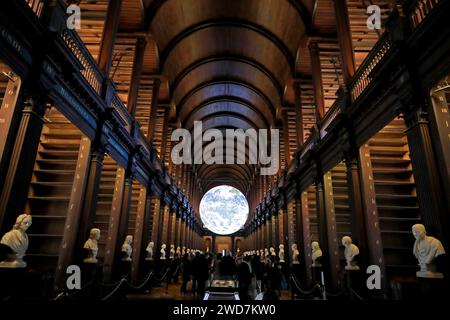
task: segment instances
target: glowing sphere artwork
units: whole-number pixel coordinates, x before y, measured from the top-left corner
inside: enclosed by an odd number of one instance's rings
[[[200,203],[200,217],[205,227],[215,233],[221,235],[226,235],[234,233],[243,227],[247,219],[249,211],[248,203],[244,195],[237,189],[233,187],[225,185],[222,185],[211,189],[204,195]]]

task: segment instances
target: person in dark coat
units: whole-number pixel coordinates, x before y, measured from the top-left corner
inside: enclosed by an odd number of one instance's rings
[[[197,279],[196,288],[196,292],[200,299],[202,299],[205,293],[206,285],[206,281],[208,280],[209,276],[209,266],[208,261],[204,254],[200,254],[199,257],[198,264],[197,262],[196,268],[198,268],[198,270],[193,270],[196,274],[196,281]]]
[[[189,258],[189,254],[185,253],[182,259],[181,263],[182,281],[181,290],[180,290],[182,294],[186,294],[186,290],[187,284],[191,279],[192,275],[192,264]]]
[[[256,278],[257,292],[258,293],[262,292],[264,289],[262,284],[264,279],[264,265],[261,261],[259,256],[255,255],[251,258],[251,264],[252,270]]]
[[[239,284],[238,292],[241,300],[251,300],[251,298],[248,294],[249,287],[251,283],[253,276],[253,275],[250,263],[250,257],[246,256],[241,264],[239,265],[237,273]]]

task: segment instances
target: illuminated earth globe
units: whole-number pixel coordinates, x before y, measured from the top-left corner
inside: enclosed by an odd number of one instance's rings
[[[230,186],[222,185],[211,189],[204,195],[200,203],[200,217],[205,227],[215,233],[221,235],[226,235],[234,233],[243,227],[247,219],[249,211],[248,203],[244,195],[237,189]]]

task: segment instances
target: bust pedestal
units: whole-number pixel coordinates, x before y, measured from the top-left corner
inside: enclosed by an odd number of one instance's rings
[[[126,255],[125,253],[124,256],[120,261],[120,272],[122,277],[129,276],[131,271],[131,268],[132,260],[130,259],[123,258],[127,256]]]
[[[83,262],[81,265],[81,275],[82,273],[81,282],[82,282],[81,287],[83,288],[89,283],[93,281],[102,281],[103,277],[103,266],[98,263],[87,263]],[[94,299],[100,297],[100,293],[98,291],[97,293],[98,287],[94,282],[94,284],[83,290],[83,296],[87,300]],[[81,294],[80,297],[81,299]]]
[[[322,266],[317,265],[315,266],[311,266],[311,273],[313,281],[313,283],[322,283],[322,279],[321,275],[323,270]]]
[[[356,295],[357,293],[361,298],[365,299],[366,295],[366,289],[367,291],[365,280],[367,279],[362,274],[359,268],[357,269],[345,269],[345,285],[348,290],[349,300],[360,300]]]

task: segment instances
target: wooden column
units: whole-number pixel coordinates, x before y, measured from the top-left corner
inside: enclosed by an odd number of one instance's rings
[[[341,60],[342,62],[342,68],[344,81],[347,85],[355,73],[355,63],[353,51],[352,38],[347,7],[347,0],[334,0],[336,23],[337,34],[339,43]]]
[[[179,237],[180,229],[180,224],[179,226],[180,219],[178,215],[179,214],[175,214],[175,221],[174,226],[175,224],[174,231],[174,243],[176,247],[179,246],[180,246],[180,235]]]
[[[160,250],[160,231],[159,231],[161,208],[160,209],[161,203],[159,197],[158,197],[154,195],[151,196],[152,206],[152,213],[151,211],[152,219],[152,220],[151,240],[154,241],[155,246],[156,250]]]
[[[282,114],[283,122],[283,133],[284,145],[284,149],[283,151],[285,155],[285,167],[287,167],[291,160],[290,146],[289,143],[289,127],[287,115],[287,110],[283,110]]]
[[[101,147],[95,147],[94,143],[90,142],[89,160],[87,176],[85,178],[86,180],[84,194],[82,212],[80,219],[79,229],[77,242],[77,246],[75,250],[75,254],[79,259],[78,263],[81,263],[83,254],[83,247],[84,243],[89,236],[90,230],[93,226],[97,207],[97,198],[98,196],[105,153],[104,149]]]
[[[110,218],[108,232],[108,237],[106,240],[106,250],[105,254],[103,270],[104,274],[104,281],[110,281],[112,277],[113,267],[114,263],[115,263],[117,244],[119,240],[121,223],[121,219],[122,205],[124,196],[125,188],[125,169],[119,166],[117,170],[116,180],[114,190],[113,199]]]
[[[334,288],[341,286],[341,282],[338,277],[338,273],[340,269],[339,256],[339,243],[340,239],[337,238],[336,224],[332,178],[331,172],[329,170],[323,177],[323,182],[319,183],[318,189],[318,206],[319,228],[321,235],[321,243],[326,254],[328,254],[327,259],[325,259],[329,274],[331,283]]]
[[[450,109],[449,107],[450,103],[447,99],[445,90],[442,90],[437,92],[433,92],[431,97],[432,105],[430,107],[429,114],[431,122],[430,128],[434,134],[432,138],[434,144],[437,157],[437,163],[440,170],[444,188],[443,193],[446,194],[450,194]],[[450,207],[450,197],[446,197],[447,207]]]
[[[120,252],[122,246],[125,239],[127,235],[128,225],[130,213],[130,209],[132,197],[133,176],[126,171],[125,172],[124,190],[121,205],[120,221],[119,228],[118,241],[116,245],[118,252]]]
[[[153,83],[152,94],[152,100],[151,104],[150,115],[148,131],[148,142],[153,143],[155,132],[157,113],[158,99],[159,93],[160,81],[159,79],[155,79]]]
[[[273,246],[272,231],[271,233],[272,229],[271,227],[272,221],[272,215],[269,220],[266,223],[266,230],[268,246],[269,247]]]
[[[282,209],[278,209],[277,217],[276,221],[277,225],[277,233],[278,243],[281,244],[285,244],[286,246],[284,239],[285,239],[284,234],[285,233],[283,220],[284,218]],[[287,249],[288,248],[285,248],[285,252]]]
[[[297,148],[301,147],[304,141],[303,115],[302,111],[301,98],[301,92],[300,83],[298,80],[293,83],[295,99],[295,106],[296,120],[297,144]]]
[[[367,238],[367,244],[369,263],[378,265],[380,267],[382,275],[382,287],[386,289],[386,276],[383,251],[378,216],[378,212],[376,204],[376,197],[372,166],[370,156],[370,152],[368,144],[361,146],[359,152],[359,164],[361,187],[363,198],[365,227]]]
[[[159,213],[159,224],[157,233],[159,246],[163,245],[161,244],[166,244],[167,247],[167,231],[166,233],[167,227],[167,221],[168,215],[167,217],[168,212],[167,205],[161,201],[161,203]]]
[[[127,102],[127,108],[132,117],[134,118],[136,110],[140,82],[143,65],[144,55],[146,44],[146,39],[140,36],[137,40],[134,58],[133,64],[132,75],[128,97]]]
[[[122,0],[111,0],[109,3],[107,12],[106,19],[103,30],[103,35],[102,40],[100,46],[98,58],[98,63],[100,70],[105,74],[103,75],[109,76],[109,72],[112,62],[114,50],[114,46],[117,32],[119,24],[122,2]]]
[[[181,247],[186,246],[185,243],[185,225],[184,220],[180,219],[180,245]]]
[[[3,187],[0,199],[0,234],[7,232],[13,225],[18,215],[24,212],[25,205],[28,193],[28,188],[31,180],[36,154],[38,149],[40,136],[44,122],[43,118],[45,105],[45,100],[29,96],[24,99],[24,105],[11,156],[9,165],[5,179],[3,182]]]
[[[6,164],[9,161],[3,157],[9,152],[5,152],[6,143],[8,139],[8,136],[11,136],[10,128],[15,126],[17,117],[14,117],[16,106],[18,105],[17,100],[19,95],[21,84],[21,79],[11,71],[8,74],[9,79],[4,90],[5,93],[2,101],[0,105],[0,169],[0,171],[2,167],[2,163]],[[4,185],[0,185],[0,193],[3,186]]]
[[[351,217],[350,215],[351,231],[353,242],[357,244],[360,250],[360,257],[363,263],[367,263],[367,251],[366,247],[367,241],[367,232],[365,228],[363,200],[363,195],[361,187],[360,174],[358,159],[347,157],[346,162],[346,171],[348,195]]]
[[[161,145],[161,152],[160,157],[163,164],[164,165],[165,165],[167,158],[170,154],[168,155],[166,151],[167,147],[167,139],[170,139],[167,134],[169,125],[168,121],[169,115],[169,111],[170,111],[168,107],[164,107],[164,116],[162,126],[163,126],[162,130]]]
[[[442,193],[442,188],[439,175],[436,164],[437,162],[433,148],[433,142],[431,137],[428,119],[428,114],[420,107],[404,114],[405,118],[405,122],[408,128],[406,133],[407,135],[417,194],[422,219],[427,228],[427,233],[432,234],[438,237],[446,243],[450,243],[448,232],[443,231],[449,226],[448,209]]]
[[[176,246],[175,239],[175,229],[177,220],[175,219],[177,218],[175,212],[172,212],[170,215],[169,219],[170,233],[170,241],[169,239],[170,244],[172,244]]]
[[[310,286],[313,280],[311,270],[312,261],[311,252],[311,236],[309,215],[308,192],[306,189],[305,191],[301,192],[300,199],[301,207],[302,235],[302,239],[299,239],[299,245],[298,247],[300,255],[302,258],[300,263],[303,267],[305,273],[306,283]],[[303,241],[303,248],[300,244],[300,241]]]
[[[133,252],[132,256],[131,277],[132,281],[136,284],[139,279],[141,262],[146,256],[147,237],[144,236],[144,233],[149,229],[146,226],[148,222],[148,218],[149,214],[147,211],[147,190],[145,187],[141,187],[140,189],[136,219],[135,232],[133,236]]]
[[[67,266],[78,262],[74,260],[74,255],[77,250],[77,238],[83,211],[83,199],[90,161],[89,156],[91,143],[88,137],[83,136],[81,140],[76,167],[75,175],[72,187],[70,199],[67,213],[62,241],[62,245],[60,250],[55,275],[55,288],[58,290],[62,290],[66,288],[65,279]]]
[[[264,224],[262,221],[262,225],[261,223],[259,230],[260,234],[260,249],[265,249],[266,247],[264,232]]]
[[[325,106],[323,90],[322,78],[320,60],[320,54],[319,50],[318,43],[312,40],[309,45],[311,60],[311,64],[312,74],[314,93],[316,108],[316,121],[322,119],[325,113]]]
[[[274,245],[277,249],[281,243],[282,244],[283,243],[278,240],[280,240],[278,236],[279,234],[279,226],[278,215],[278,211],[275,211],[273,216],[272,219],[272,234]]]

